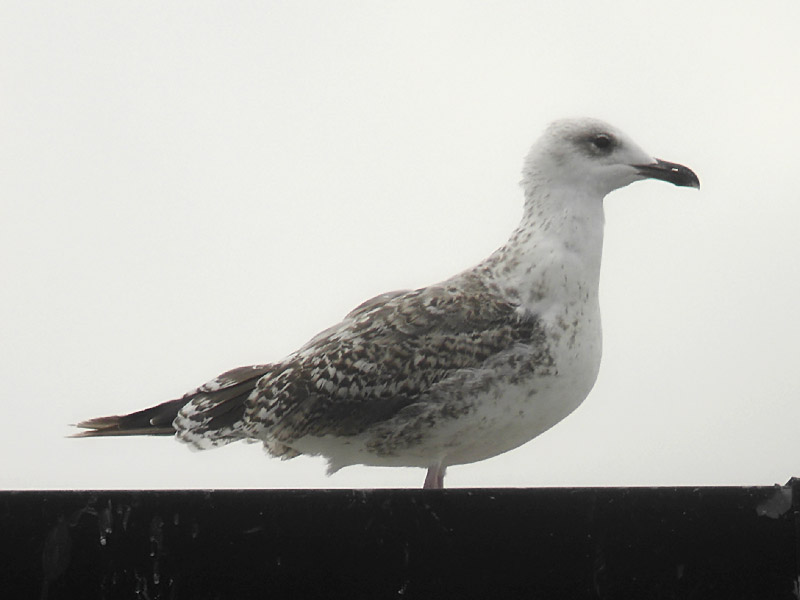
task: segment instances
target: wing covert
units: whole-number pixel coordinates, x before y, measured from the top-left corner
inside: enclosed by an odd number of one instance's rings
[[[405,407],[420,401],[433,386],[459,371],[479,368],[486,360],[520,344],[535,343],[538,336],[543,336],[537,317],[520,315],[516,307],[503,301],[478,278],[463,276],[439,285],[406,292],[394,292],[371,299],[354,310],[339,324],[317,336],[258,381],[258,392],[247,401],[246,414],[252,436],[290,444],[292,440],[305,435],[356,435],[372,425],[390,418]]]

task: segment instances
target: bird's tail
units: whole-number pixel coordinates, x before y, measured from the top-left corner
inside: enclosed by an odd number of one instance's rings
[[[94,418],[79,422],[75,426],[87,430],[76,434],[71,437],[121,436],[128,435],[173,435],[176,431],[173,422],[181,408],[186,404],[186,400],[182,398],[168,401],[152,407],[124,415],[118,415]]]
[[[200,449],[226,444],[244,437],[241,425],[243,421],[246,401],[255,388],[258,380],[269,371],[271,365],[257,365],[234,369],[223,374],[178,399],[168,401],[152,407],[128,414],[95,418],[80,422],[76,426],[87,430],[76,434],[72,437],[124,436],[129,435],[172,435],[177,433],[180,440]]]

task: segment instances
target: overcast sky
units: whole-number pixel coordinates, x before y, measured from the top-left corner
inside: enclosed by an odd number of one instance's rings
[[[800,315],[800,208],[798,148],[800,141],[800,3],[595,2],[463,1],[109,2],[56,3],[6,0],[0,9],[0,397],[2,408],[0,488],[419,487],[423,470],[351,467],[327,479],[322,459],[269,460],[258,445],[238,444],[199,454],[168,438],[66,439],[78,419],[140,409],[177,396],[231,367],[279,360],[368,297],[388,290],[426,286],[474,264],[503,243],[521,216],[520,168],[527,149],[550,119],[568,116],[600,117],[624,130],[652,155],[691,166],[702,180],[700,192],[653,181],[634,184],[608,196],[601,294],[605,351],[599,379],[588,399],[572,416],[538,439],[508,454],[448,471],[447,486],[540,486],[773,484],[800,474]]]

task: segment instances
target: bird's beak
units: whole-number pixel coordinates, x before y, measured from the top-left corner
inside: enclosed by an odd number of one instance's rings
[[[682,165],[665,161],[656,158],[654,163],[638,165],[631,165],[642,175],[648,178],[653,178],[663,180],[672,183],[677,186],[683,186],[697,188],[699,189],[700,185],[699,179],[695,173],[690,169]]]

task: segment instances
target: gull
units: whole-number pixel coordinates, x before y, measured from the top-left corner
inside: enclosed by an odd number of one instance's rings
[[[603,198],[613,190],[650,178],[699,189],[699,179],[688,167],[654,158],[619,130],[597,119],[563,119],[550,124],[525,158],[523,172],[524,209],[521,221],[506,243],[477,265],[429,287],[384,293],[357,306],[345,318],[278,362],[234,368],[179,398],[130,414],[96,418],[76,424],[86,430],[75,436],[171,435],[197,449],[207,449],[241,440],[261,442],[270,456],[288,459],[304,454],[327,458],[328,475],[352,464],[427,468],[424,488],[442,488],[447,467],[485,460],[521,446],[560,422],[582,403],[594,385],[600,365],[602,332],[598,296],[604,224]]]

